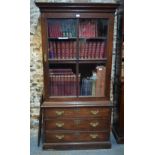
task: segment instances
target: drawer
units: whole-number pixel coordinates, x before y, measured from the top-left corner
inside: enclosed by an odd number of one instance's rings
[[[87,117],[100,117],[105,118],[110,117],[111,113],[111,109],[109,108],[47,108],[45,109],[44,110],[44,118],[48,118],[61,117],[76,118]]]
[[[109,139],[109,135],[111,135],[107,132],[73,132],[69,133],[65,132],[50,132],[46,131],[45,134],[45,142],[48,143],[52,143],[69,142],[86,142],[97,141],[95,142],[100,141],[108,141]]]
[[[89,108],[79,108],[79,110],[77,110],[77,113],[78,117],[109,117],[110,114],[111,116],[111,109],[109,108],[93,108],[87,107]]]
[[[44,109],[44,118],[48,118],[59,117],[63,116],[64,117],[70,117],[74,116],[76,111],[75,110],[74,108],[48,108]]]
[[[110,126],[110,120],[106,119],[52,119],[48,120],[45,120],[45,130],[89,130],[87,131],[92,130],[108,130]]]

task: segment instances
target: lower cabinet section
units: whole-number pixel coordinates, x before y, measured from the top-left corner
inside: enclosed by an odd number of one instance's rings
[[[110,139],[110,135],[111,113],[111,107],[97,107],[93,106],[95,107],[71,107],[65,108],[61,107],[57,108],[47,107],[43,108],[43,141],[43,148],[46,149],[76,149],[105,148],[110,148],[111,146]]]

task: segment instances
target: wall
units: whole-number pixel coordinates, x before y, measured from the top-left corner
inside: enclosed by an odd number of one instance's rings
[[[31,0],[30,3],[30,57],[30,95],[31,93],[30,100],[30,108],[31,120],[30,118],[31,123],[31,127],[36,128],[34,127],[38,127],[39,105],[40,105],[39,101],[42,93],[43,87],[43,75],[42,56],[41,33],[40,18],[40,14],[39,9],[35,6],[34,1],[35,0]],[[39,2],[82,2],[102,2],[115,3],[115,0],[40,0]],[[113,63],[114,65],[115,51],[115,43],[114,43],[113,58]],[[115,42],[115,36],[116,31],[114,31],[114,40]],[[114,29],[116,30],[116,23]],[[112,100],[112,96],[111,94],[111,98]],[[113,76],[113,71],[112,74]]]

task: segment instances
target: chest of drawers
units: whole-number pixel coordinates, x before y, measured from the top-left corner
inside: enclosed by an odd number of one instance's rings
[[[43,148],[46,149],[50,148],[55,149],[70,149],[89,148],[109,148],[111,147],[110,140],[110,133],[111,111],[111,107],[109,106],[97,106],[93,105],[95,106],[81,107],[74,106],[70,107],[42,107],[43,119]]]

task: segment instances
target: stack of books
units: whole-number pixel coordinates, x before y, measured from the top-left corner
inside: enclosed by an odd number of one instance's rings
[[[93,72],[93,75],[91,77],[83,78],[82,81],[80,93],[81,96],[89,96],[100,97],[104,97],[105,95],[105,82],[106,68],[103,66],[97,66],[96,68],[96,72]]]
[[[71,40],[69,41],[65,40],[67,41],[53,41],[49,43],[49,58],[52,59],[75,59],[76,55],[76,41]]]
[[[55,37],[53,38],[64,37],[76,37],[76,21],[74,19],[60,20],[52,19],[54,20],[49,21],[48,26],[48,31],[49,37]]]
[[[77,91],[77,85],[76,85],[77,83],[76,76],[72,71],[72,69],[52,69],[48,70],[50,71],[50,91],[51,96],[76,96],[77,94],[76,89]],[[79,74],[79,78],[80,80],[80,76]],[[79,94],[79,89],[78,92]]]
[[[96,20],[92,20],[94,19],[87,21],[89,20],[80,20],[79,27],[79,37],[86,37],[84,38],[96,37],[97,35],[97,24]]]
[[[81,42],[80,45],[80,59],[103,59],[105,55],[105,42],[95,41],[91,41],[87,42]]]

